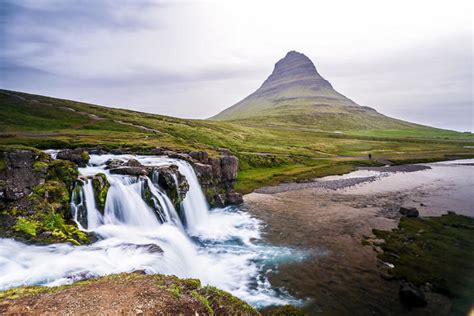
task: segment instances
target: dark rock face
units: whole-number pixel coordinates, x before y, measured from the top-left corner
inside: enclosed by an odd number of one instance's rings
[[[150,173],[156,175],[154,179],[162,189],[166,192],[168,196],[172,201],[178,211],[179,209],[179,205],[185,197],[189,189],[189,184],[185,176],[180,173],[177,165],[172,165],[168,166],[150,167]]]
[[[239,204],[243,202],[242,196],[233,190],[233,187],[237,178],[238,164],[238,158],[234,156],[230,155],[230,151],[224,149],[220,152],[224,154],[219,157],[209,157],[194,155],[202,159],[192,162],[192,163],[207,199],[211,206],[224,206],[230,204]]]
[[[67,160],[71,161],[75,163],[80,167],[86,167],[87,164],[90,158],[88,152],[82,149],[66,149],[58,152],[57,157],[57,159]]]
[[[16,238],[29,243],[39,243],[43,244],[63,242],[71,242],[75,244],[89,243],[89,238],[87,234],[78,230],[76,224],[71,220],[70,200],[72,183],[76,181],[78,174],[76,163],[64,160],[53,160],[45,153],[35,150],[16,150],[0,151],[0,210],[0,237]],[[50,226],[53,221],[55,226]]]
[[[402,303],[409,307],[419,307],[426,306],[427,303],[425,297],[424,293],[417,287],[411,283],[409,282],[403,282],[400,287],[399,292],[399,296]]]
[[[401,214],[408,217],[417,217],[419,216],[419,212],[416,208],[412,207],[400,207],[399,211],[400,213]]]
[[[46,155],[29,150],[14,150],[8,151],[0,152],[0,200],[4,200],[5,202],[18,200],[30,194],[33,188],[45,181],[48,164],[50,160]]]

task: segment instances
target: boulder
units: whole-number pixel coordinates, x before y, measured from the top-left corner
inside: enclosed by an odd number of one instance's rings
[[[400,207],[399,211],[400,213],[401,214],[408,217],[417,217],[419,216],[419,212],[416,208],[412,207]]]
[[[186,177],[179,172],[178,166],[174,165],[166,166],[149,167],[149,173],[154,175],[152,178],[154,182],[155,182],[165,191],[177,210],[179,210],[180,203],[182,202],[186,195],[189,189],[189,184],[186,179]]]
[[[417,287],[411,283],[409,282],[403,282],[400,286],[399,293],[399,297],[403,304],[409,307],[419,307],[426,306],[427,303],[425,297],[424,293]]]
[[[75,163],[80,167],[86,167],[86,166],[89,161],[90,157],[88,152],[82,149],[66,149],[58,152],[57,157],[57,159],[67,160]]]
[[[96,202],[97,207],[99,211],[103,214],[104,212],[105,204],[108,191],[110,185],[105,174],[104,173],[100,173],[93,176],[92,180],[92,184],[94,189],[94,195]]]
[[[134,176],[147,176],[149,173],[148,169],[144,166],[136,159],[131,159],[125,162],[117,159],[111,159],[105,163],[109,166],[106,168],[110,169],[110,173],[115,174],[127,175]]]
[[[4,200],[5,202],[18,200],[30,194],[35,186],[44,183],[49,163],[51,159],[45,154],[30,150],[12,150],[10,151],[0,151],[0,200]]]

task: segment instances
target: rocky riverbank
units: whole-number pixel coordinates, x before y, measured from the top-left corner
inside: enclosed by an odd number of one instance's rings
[[[312,253],[312,257],[302,262],[282,263],[270,277],[272,285],[287,288],[291,294],[304,300],[304,309],[311,314],[346,314],[350,313],[390,315],[449,315],[452,311],[453,299],[435,290],[424,291],[425,307],[406,306],[400,299],[400,279],[390,274],[391,266],[378,258],[383,240],[375,237],[372,230],[388,231],[397,227],[401,216],[400,207],[417,208],[421,217],[442,215],[451,209],[472,217],[472,200],[469,193],[473,184],[470,174],[472,166],[454,162],[450,164],[431,164],[426,168],[417,168],[413,172],[393,171],[383,176],[364,170],[347,175],[330,177],[316,181],[317,185],[299,189],[288,185],[289,190],[280,191],[281,186],[269,193],[253,193],[245,196],[244,207],[265,223],[265,239],[273,244],[308,250]],[[460,259],[466,263],[466,255]],[[352,178],[359,178],[355,184]],[[429,237],[436,240],[436,234]]]

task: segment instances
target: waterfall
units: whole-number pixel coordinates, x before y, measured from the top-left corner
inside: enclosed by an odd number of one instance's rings
[[[0,290],[22,285],[46,285],[51,286],[71,283],[82,278],[122,272],[141,270],[151,273],[173,274],[184,278],[199,278],[203,284],[210,284],[228,291],[258,306],[287,303],[289,298],[271,290],[263,269],[270,262],[278,262],[278,256],[289,256],[289,249],[254,244],[260,237],[260,224],[258,220],[235,208],[227,208],[210,210],[192,166],[187,162],[165,157],[121,155],[91,155],[89,166],[79,169],[83,182],[73,192],[71,204],[73,218],[82,230],[95,233],[99,241],[87,246],[73,246],[69,244],[58,244],[46,246],[34,246],[8,239],[0,239]],[[112,174],[106,169],[106,161],[112,158],[124,160],[136,159],[145,166],[161,166],[175,164],[188,181],[189,189],[181,205],[181,215],[185,219],[184,224],[171,201],[157,181],[158,174],[136,177]],[[91,178],[100,173],[105,174],[110,186],[107,193],[103,213],[99,211]]]
[[[191,165],[184,161],[176,161],[176,165],[178,166],[179,170],[186,178],[189,184],[189,190],[182,204],[186,220],[188,232],[193,235],[199,232],[200,230],[205,229],[208,224],[209,218],[209,207],[200,185],[197,177]]]

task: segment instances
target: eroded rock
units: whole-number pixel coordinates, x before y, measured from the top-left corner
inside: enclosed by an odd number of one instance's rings
[[[71,161],[75,163],[80,167],[86,167],[86,166],[90,159],[89,153],[86,151],[82,149],[66,149],[58,152],[57,157],[57,159],[59,159]]]

